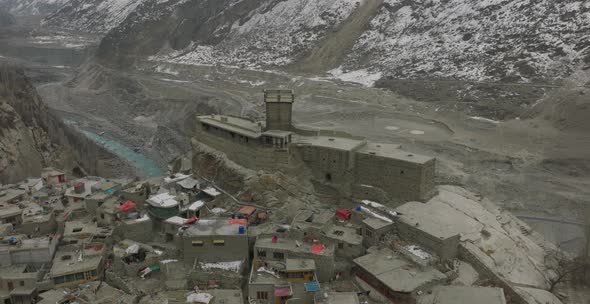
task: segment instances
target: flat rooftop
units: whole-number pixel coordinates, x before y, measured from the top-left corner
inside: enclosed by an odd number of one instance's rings
[[[293,141],[294,143],[301,144],[308,144],[314,146],[336,149],[338,150],[351,151],[356,148],[361,147],[367,142],[360,140],[340,137],[318,136],[297,136]]]
[[[230,224],[229,219],[200,219],[200,220],[189,226],[182,234],[189,237],[198,236],[213,236],[217,235],[232,236],[236,236],[240,235],[239,228],[241,225],[234,224]],[[247,235],[247,231],[244,231],[244,234],[242,234],[245,238]],[[247,229],[248,228],[242,225],[243,229]]]
[[[373,229],[378,230],[388,226],[392,226],[393,224],[394,223],[390,222],[374,217],[369,217],[365,219],[362,222]]]
[[[20,245],[16,246],[10,246],[10,251],[29,250],[35,248],[49,248],[52,243],[52,242],[56,242],[59,240],[55,239],[50,240],[50,238],[48,237],[38,237],[40,238],[24,239],[20,239]]]
[[[357,233],[356,229],[351,227],[347,227],[335,225],[329,225],[322,230],[326,237],[337,240],[345,242],[351,244],[358,245],[362,244],[363,237]]]
[[[99,181],[92,180],[86,179],[80,179],[75,181],[74,180],[73,184],[79,183],[83,183],[84,185],[84,191],[81,193],[76,193],[74,187],[71,187],[66,190],[65,195],[65,196],[72,197],[81,198],[85,198],[89,196],[93,193],[92,188],[95,185],[99,183]]]
[[[434,200],[432,200],[427,203],[415,202],[409,202],[395,209],[396,212],[401,213],[398,220],[437,238],[446,239],[458,235],[468,235],[481,230],[482,226],[480,223],[456,209],[444,203]]]
[[[410,293],[426,284],[446,279],[445,275],[436,269],[429,267],[420,267],[406,260],[389,249],[382,249],[358,258],[353,261],[353,262],[370,274],[390,289],[399,292]]]
[[[7,189],[5,190],[0,190],[0,203],[3,203],[11,201],[25,194],[26,193],[24,190],[18,189]]]
[[[276,243],[272,243],[272,237],[268,237],[266,238],[259,238],[256,240],[255,247],[257,248],[280,249],[284,251],[296,252],[301,253],[307,253],[311,255],[315,254],[318,255],[329,256],[334,255],[334,246],[331,244],[323,244],[326,248],[320,252],[316,253],[312,253],[312,248],[313,244],[303,242],[299,242],[299,247],[296,241],[292,239],[284,238],[279,237]]]
[[[177,207],[179,203],[177,200],[175,195],[171,195],[168,191],[163,193],[157,194],[152,196],[148,199],[146,201],[148,204],[154,207],[161,208],[172,208]]]
[[[402,150],[400,145],[394,144],[368,143],[356,152],[358,153],[366,154],[398,159],[407,162],[419,164],[424,164],[434,159],[434,158],[409,152]]]
[[[261,127],[257,124],[260,123],[248,119],[222,115],[209,115],[205,116],[198,116],[197,119],[199,122],[203,123],[225,130],[251,138],[259,138],[261,135]]]
[[[287,285],[290,283],[287,278],[278,274],[267,268],[261,267],[255,270],[253,267],[250,279],[250,283],[261,284]]]
[[[273,137],[281,137],[283,138],[288,136],[294,134],[294,133],[290,131],[276,130],[269,130],[264,132],[261,134],[266,136]]]
[[[466,303],[470,303],[477,299],[477,304],[505,304],[506,300],[502,288],[479,287],[473,286],[440,286],[434,288],[431,294],[424,294],[418,297],[417,304],[447,304]]]
[[[80,253],[75,250],[67,248],[69,249],[59,249],[56,253],[54,258],[52,267],[49,273],[51,277],[56,277],[61,276],[66,274],[75,273],[97,269],[102,261],[102,255],[89,255],[91,256],[84,255],[81,261],[79,259]]]
[[[315,261],[312,259],[295,259],[287,258],[286,261],[286,271],[289,272],[313,271],[317,270],[316,269]]]
[[[320,301],[321,303],[332,304],[358,304],[359,300],[358,296],[356,292],[330,292],[328,293],[327,294],[327,298],[323,299]]]
[[[16,205],[11,205],[13,204],[9,205],[0,206],[0,218],[3,218],[17,216],[21,214],[22,214],[22,209],[21,209]]]

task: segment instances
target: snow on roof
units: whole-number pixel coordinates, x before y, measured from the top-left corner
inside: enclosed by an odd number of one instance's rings
[[[192,178],[193,177],[189,177],[185,179],[178,182],[176,183],[185,189],[192,189],[196,187],[199,183],[199,181]]]
[[[425,260],[431,258],[432,256],[431,254],[425,251],[419,247],[415,245],[409,245],[402,248],[406,249],[409,252],[418,257],[421,259]]]
[[[166,223],[174,224],[179,225],[183,225],[188,219],[183,218],[178,216],[174,216],[165,220]]]
[[[368,200],[362,200],[361,203],[370,207],[377,208],[385,208],[385,206],[376,202]]]
[[[226,212],[227,210],[222,208],[216,207],[218,208],[214,208],[210,210],[212,212],[210,213],[217,214],[221,214]]]
[[[221,195],[221,191],[220,193],[216,188],[210,186],[202,190],[205,193],[211,196],[215,197]]]
[[[205,203],[203,201],[199,200],[191,204],[188,208],[189,211],[195,211],[199,210],[203,207]]]
[[[165,177],[164,180],[165,183],[168,183],[179,182],[191,176],[180,173],[177,173],[172,176],[168,177]]]
[[[165,260],[161,260],[160,263],[163,264],[174,263],[179,261],[175,259],[167,259]]]
[[[131,220],[125,221],[127,223],[134,223],[146,221],[150,220],[150,218],[147,214],[143,214],[143,216],[139,218]]]
[[[188,303],[198,303],[209,304],[209,303],[213,298],[213,296],[211,294],[207,293],[192,293],[188,295],[186,301]]]
[[[239,272],[243,263],[242,261],[230,261],[232,262],[228,262],[206,263],[199,263],[201,268],[204,270],[218,269],[223,270],[235,272]]]
[[[390,219],[375,212],[370,209],[361,206],[361,210],[371,216],[379,219],[389,223],[393,223],[394,222]]]
[[[154,196],[151,196],[147,201],[149,204],[155,207],[168,208],[177,206],[179,204],[175,196],[170,195],[167,191],[164,193],[158,194]]]

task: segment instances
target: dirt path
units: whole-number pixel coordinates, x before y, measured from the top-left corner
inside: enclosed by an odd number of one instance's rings
[[[373,18],[383,3],[383,0],[368,0],[363,2],[359,8],[341,25],[340,29],[327,36],[319,48],[314,49],[311,54],[304,61],[301,70],[305,72],[315,73],[322,72],[336,68],[341,64],[347,54],[345,50],[351,50],[357,40]]]

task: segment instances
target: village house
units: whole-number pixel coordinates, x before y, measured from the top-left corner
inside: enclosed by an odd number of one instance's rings
[[[401,303],[413,303],[418,292],[424,292],[436,285],[444,282],[447,278],[443,273],[431,267],[422,267],[411,262],[389,249],[375,249],[374,246],[372,252],[366,255],[353,260],[354,264],[353,273],[357,282],[374,297],[381,300],[388,300]]]
[[[192,264],[196,261],[194,260],[212,262],[237,261],[247,261],[249,258],[249,247],[247,229],[246,225],[234,224],[231,219],[200,219],[179,232],[181,250],[185,263]]]
[[[38,291],[37,284],[40,279],[41,273],[24,264],[14,265],[0,268],[0,303],[21,304],[26,304],[35,303]]]
[[[356,292],[338,292],[331,291],[319,293],[314,299],[314,304],[358,304],[360,303],[358,295]]]
[[[9,241],[3,244],[0,244],[0,265],[4,266],[8,265],[23,264],[29,265],[35,267],[50,263],[55,252],[59,242],[59,238],[54,235],[29,239],[22,235],[8,237]]]
[[[334,277],[334,257],[335,245],[329,244],[304,242],[288,238],[281,238],[277,236],[271,237],[257,237],[254,249],[254,259],[266,262],[276,262],[283,261],[287,258],[312,259],[317,267],[315,273],[320,282],[328,281]]]
[[[57,224],[55,216],[52,210],[46,209],[34,203],[29,203],[24,205],[25,208],[22,211],[22,222],[18,230],[21,233],[28,235],[35,236],[39,236],[51,234],[55,232],[57,227]]]
[[[83,206],[86,199],[88,197],[92,194],[92,186],[98,182],[98,181],[86,179],[81,179],[74,181],[73,186],[67,189],[64,195],[68,199],[68,203],[73,205],[74,204],[79,204]]]
[[[432,292],[428,293],[424,293],[417,298],[417,304],[445,304],[468,303],[476,301],[479,304],[506,304],[505,294],[501,288],[470,286],[438,286],[433,288]]]
[[[86,282],[95,280],[102,276],[103,266],[103,259],[104,251],[106,246],[101,243],[91,243],[81,246],[75,245],[61,246],[55,255],[49,275],[55,287],[63,287],[74,286]]]
[[[15,204],[21,201],[25,195],[26,191],[19,189],[14,189],[10,188],[8,189],[0,190],[0,206],[5,205],[3,206],[7,206],[11,204]]]
[[[42,174],[42,179],[47,183],[51,185],[56,185],[65,184],[67,180],[66,181],[66,176],[64,172],[50,168],[45,168],[43,173]]]
[[[14,204],[0,203],[0,223],[5,224],[11,224],[16,227],[22,223],[22,209],[18,205]]]
[[[98,208],[97,213],[97,222],[99,226],[107,227],[116,225],[119,222],[130,219],[135,219],[139,217],[139,214],[137,208],[137,204],[129,200],[125,201],[121,201],[117,198],[111,197],[103,204]]]
[[[316,270],[316,265],[314,259],[286,259],[282,261],[266,261],[256,260],[254,261],[248,284],[248,292],[250,301],[263,304],[266,303],[284,303],[288,301],[294,301],[300,303],[312,303],[316,293],[321,289],[315,274]]]
[[[184,193],[172,194],[169,192],[164,192],[152,196],[146,201],[148,208],[149,213],[152,218],[161,222],[171,217],[179,215],[182,208],[189,204],[189,200],[188,196]]]

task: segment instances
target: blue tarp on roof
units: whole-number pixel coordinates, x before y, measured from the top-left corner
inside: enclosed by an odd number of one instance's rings
[[[312,281],[304,283],[306,291],[309,292],[316,292],[320,290],[320,287],[318,282],[316,281]]]

